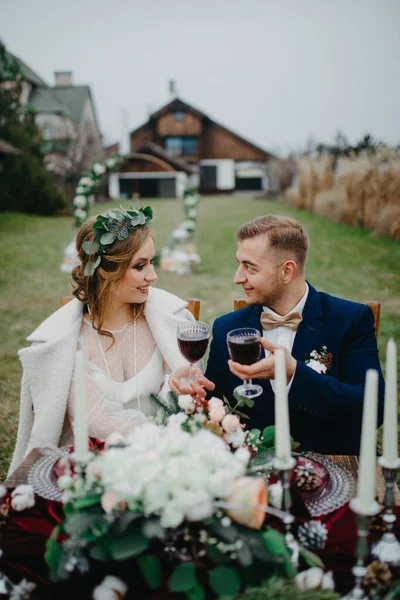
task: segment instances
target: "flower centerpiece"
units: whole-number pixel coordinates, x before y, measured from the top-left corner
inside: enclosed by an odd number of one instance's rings
[[[151,397],[159,411],[153,421],[124,435],[112,435],[102,453],[93,454],[84,470],[68,468],[58,480],[63,492],[65,519],[54,531],[48,543],[46,557],[54,581],[65,581],[75,572],[89,573],[100,565],[102,575],[107,575],[104,586],[116,585],[121,590],[131,589],[141,597],[153,589],[165,594],[181,592],[188,598],[213,598],[228,594],[236,594],[252,586],[261,585],[269,576],[276,575],[292,581],[293,592],[297,572],[281,532],[265,523],[265,516],[268,511],[267,484],[251,465],[251,460],[264,438],[245,431],[235,411],[218,398],[203,400],[171,395],[168,401]],[[303,566],[321,566],[321,560],[303,547],[300,551]],[[124,580],[118,584],[114,581],[116,573]]]

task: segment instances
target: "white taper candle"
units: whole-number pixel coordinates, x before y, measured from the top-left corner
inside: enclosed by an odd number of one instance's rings
[[[396,345],[393,339],[390,339],[387,344],[386,359],[384,416],[383,439],[383,457],[385,466],[391,468],[395,467],[398,460],[398,412],[397,389],[397,360]]]
[[[275,456],[278,463],[282,465],[286,465],[290,462],[291,456],[291,448],[288,405],[287,382],[286,363],[285,350],[280,348],[275,351]]]
[[[77,350],[75,361],[74,381],[75,393],[74,420],[74,450],[77,460],[84,460],[87,458],[88,450],[88,427],[87,408],[85,386],[85,373],[84,356],[82,350]]]
[[[377,423],[378,380],[378,372],[370,368],[366,373],[362,426],[360,453],[360,460],[357,493],[358,506],[360,514],[371,514],[371,509],[374,503],[375,495],[376,469],[377,459],[376,455]]]

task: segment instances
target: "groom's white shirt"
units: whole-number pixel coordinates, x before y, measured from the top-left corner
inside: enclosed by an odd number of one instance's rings
[[[75,298],[47,318],[27,339],[32,345],[18,352],[23,368],[23,373],[21,385],[20,414],[16,446],[9,471],[11,473],[34,447],[57,446],[60,440],[66,415],[70,386],[73,374],[75,358],[82,322],[83,304]],[[163,290],[150,288],[145,308],[145,316],[156,343],[166,363],[172,371],[188,363],[180,354],[176,339],[176,330],[179,323],[193,318],[190,312],[186,310],[187,303],[178,297]]]

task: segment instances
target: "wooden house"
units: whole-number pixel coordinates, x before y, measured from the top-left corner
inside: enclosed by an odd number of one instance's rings
[[[274,155],[213,120],[202,112],[176,97],[164,107],[151,114],[148,121],[130,133],[130,144],[131,156],[122,173],[115,174],[110,194],[113,198],[118,191],[127,197],[136,192],[145,197],[151,189],[153,196],[179,196],[186,185],[198,187],[202,193],[225,193],[250,191],[254,193],[261,193],[268,189],[267,162]],[[146,147],[151,156],[156,156],[164,161],[164,167],[154,168],[155,163],[137,156],[140,152],[145,153]],[[160,181],[150,183],[153,176]]]

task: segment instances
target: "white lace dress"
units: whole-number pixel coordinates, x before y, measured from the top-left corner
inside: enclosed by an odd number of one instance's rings
[[[83,318],[79,345],[84,352],[87,361],[86,394],[90,435],[103,440],[115,430],[125,431],[134,425],[142,425],[155,411],[149,400],[149,394],[160,392],[166,374],[169,370],[158,348],[145,318],[141,317],[135,321],[128,322],[121,330],[112,331],[115,341],[112,345],[112,338],[98,333],[87,318]],[[72,383],[68,403],[68,416],[73,430],[74,416],[74,387]]]

